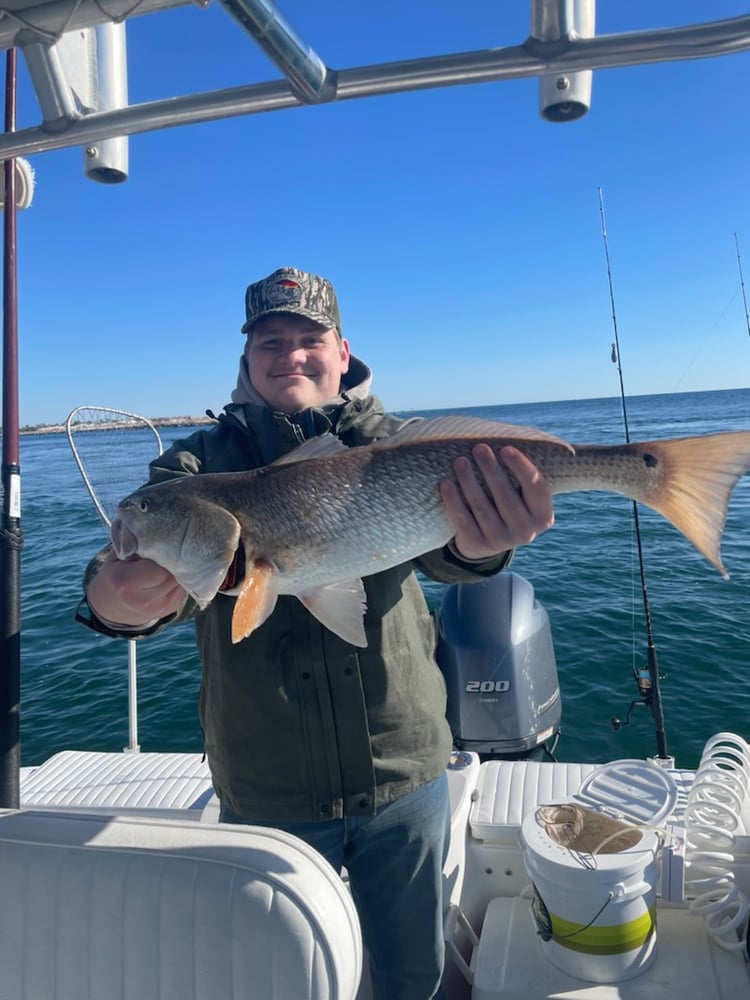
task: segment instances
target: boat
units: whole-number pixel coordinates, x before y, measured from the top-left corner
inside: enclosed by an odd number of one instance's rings
[[[447,1000],[660,1000],[676,993],[688,1000],[742,996],[750,984],[747,941],[750,888],[750,746],[740,734],[722,732],[721,720],[706,720],[705,749],[697,768],[684,769],[662,752],[600,764],[554,760],[561,707],[548,620],[530,582],[512,571],[485,583],[447,589],[439,614],[440,651],[456,744],[448,769],[453,833],[444,875]],[[0,969],[0,997],[34,1000],[174,999],[367,1000],[369,990],[361,929],[345,882],[305,844],[278,831],[221,825],[207,767],[200,754],[140,752],[95,753],[70,748],[33,767],[21,767],[18,753],[20,521],[14,271],[7,266],[3,428],[2,683],[0,691]],[[593,70],[750,51],[750,15],[689,26],[596,36],[593,0],[531,0],[531,34],[519,45],[333,71],[266,0],[221,0],[223,7],[280,70],[284,80],[130,106],[123,74],[124,30],[128,18],[180,6],[171,0],[54,2],[19,1],[0,24],[3,48],[23,47],[43,118],[40,126],[18,131],[7,115],[0,153],[5,160],[5,247],[14,245],[14,210],[29,194],[23,156],[82,145],[88,172],[114,183],[128,172],[125,136],[148,130],[430,87],[537,77],[542,117],[560,123],[582,117],[589,108]],[[71,76],[94,49],[98,86],[83,101]],[[640,677],[642,697],[651,699],[659,673]]]

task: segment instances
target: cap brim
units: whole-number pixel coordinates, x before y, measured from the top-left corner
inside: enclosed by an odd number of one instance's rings
[[[338,329],[338,328],[332,317],[309,309],[295,307],[291,304],[286,306],[268,309],[261,312],[250,321],[248,321],[241,327],[241,332],[246,334],[250,332],[257,322],[270,315],[279,314],[289,314],[300,315],[318,323],[328,329]]]

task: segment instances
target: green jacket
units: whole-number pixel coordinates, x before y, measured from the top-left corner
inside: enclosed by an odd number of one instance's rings
[[[365,579],[367,648],[354,648],[323,627],[295,597],[281,596],[271,617],[244,641],[233,645],[229,634],[234,598],[220,593],[202,613],[190,602],[180,617],[194,616],[202,673],[199,712],[213,783],[219,798],[244,818],[275,821],[306,821],[368,814],[438,776],[447,764],[453,740],[445,717],[446,697],[444,679],[434,660],[435,630],[414,567],[445,583],[484,578],[506,565],[508,554],[468,565],[447,548]],[[269,463],[312,436],[331,431],[350,447],[391,435],[406,422],[386,414],[376,397],[346,398],[290,417],[255,404],[229,404],[215,426],[177,442],[152,464],[150,482],[163,481],[181,474],[245,470]]]

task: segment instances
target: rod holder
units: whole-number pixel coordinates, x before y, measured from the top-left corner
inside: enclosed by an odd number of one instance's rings
[[[98,25],[95,30],[96,64],[96,111],[112,111],[128,107],[128,92],[126,38],[126,22]],[[127,180],[129,164],[129,145],[127,136],[116,136],[111,138],[94,140],[84,146],[84,171],[87,177],[100,183],[111,184],[121,183]]]
[[[531,0],[531,36],[533,41],[544,43],[548,50],[553,45],[557,54],[562,53],[578,39],[593,38],[595,33],[595,0]],[[590,69],[539,76],[539,108],[541,116],[546,120],[555,123],[574,121],[584,116],[590,110],[593,74]]]

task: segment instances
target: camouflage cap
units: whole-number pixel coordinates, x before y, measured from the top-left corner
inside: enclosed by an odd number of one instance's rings
[[[285,267],[277,270],[267,277],[248,286],[245,299],[246,311],[246,321],[242,328],[242,333],[249,333],[257,321],[270,314],[287,313],[302,315],[329,328],[336,328],[341,335],[341,322],[337,298],[332,284],[327,279],[290,267]]]

